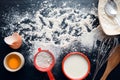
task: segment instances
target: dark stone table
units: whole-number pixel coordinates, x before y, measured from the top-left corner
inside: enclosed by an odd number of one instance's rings
[[[17,10],[22,14],[24,12],[28,11],[32,13],[32,12],[34,8],[34,12],[35,11],[39,9],[39,4],[45,0],[0,0],[0,80],[48,80],[48,77],[46,73],[43,73],[36,70],[33,65],[29,65],[28,61],[27,60],[28,56],[27,51],[29,47],[27,47],[27,45],[23,43],[22,47],[20,49],[16,50],[11,49],[8,45],[5,44],[3,40],[4,38],[5,37],[1,35],[6,35],[4,34],[8,32],[7,31],[3,31],[2,28],[3,26],[4,28],[7,24],[8,23],[4,22],[6,18],[6,17],[2,15],[9,13],[12,9]],[[13,73],[9,72],[4,68],[3,64],[3,60],[6,55],[10,52],[13,52],[11,51],[16,51],[24,53],[23,55],[25,58],[26,62],[22,69],[20,71]],[[67,79],[63,74],[61,70],[61,62],[63,58],[66,55],[62,55],[59,57],[60,63],[58,65],[54,67],[52,71],[56,79],[57,80],[67,80]],[[96,8],[97,8],[98,0],[70,0],[73,1],[73,5],[75,1],[76,2],[80,3],[83,8],[86,7],[84,8],[89,8],[93,7],[93,3],[94,3]],[[120,64],[118,67],[114,69],[110,75],[109,75],[107,80],[120,80],[120,76],[119,78],[120,72]],[[105,64],[99,72],[98,76],[97,74],[96,80],[99,80],[102,75],[103,72],[105,68],[106,64]],[[85,79],[88,80],[92,80],[92,78],[95,66],[92,63],[92,67],[91,74]],[[57,0],[57,6],[60,6],[60,3],[65,0]],[[93,24],[97,26],[99,23],[97,18],[95,17],[97,20],[96,24]],[[55,0],[53,0],[54,3]],[[70,1],[68,0],[67,0],[65,1]]]

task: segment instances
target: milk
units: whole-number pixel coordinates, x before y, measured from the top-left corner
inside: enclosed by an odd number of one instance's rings
[[[65,60],[64,64],[63,68],[64,66],[64,70],[68,77],[69,76],[70,78],[74,78],[74,79],[83,77],[88,71],[88,63],[85,58],[78,54],[75,54],[70,56]]]

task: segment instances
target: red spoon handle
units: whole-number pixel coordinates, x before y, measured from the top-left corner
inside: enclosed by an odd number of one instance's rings
[[[47,73],[49,77],[50,80],[55,80],[55,79],[51,71],[47,71]]]

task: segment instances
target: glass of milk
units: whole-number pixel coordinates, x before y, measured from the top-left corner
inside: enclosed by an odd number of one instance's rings
[[[76,52],[72,52],[68,54],[64,57],[64,58],[62,62],[62,68],[63,72],[65,75],[66,76],[71,80],[82,80],[86,78],[90,72],[90,62],[86,55],[82,54],[84,53]]]

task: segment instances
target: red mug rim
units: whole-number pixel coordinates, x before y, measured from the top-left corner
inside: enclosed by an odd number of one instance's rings
[[[80,52],[70,52],[72,53],[68,53],[64,58],[62,62],[62,70],[66,77],[67,77],[71,80],[82,80],[86,78],[90,72],[90,67],[91,69],[90,62],[90,61],[86,55]],[[73,78],[67,75],[64,69],[64,63],[66,59],[72,55],[74,55],[75,54],[79,54],[81,56],[87,61],[88,65],[88,69],[87,73],[83,76],[79,78]]]
[[[55,58],[53,54],[48,50],[41,50],[41,48],[38,48],[38,52],[35,54],[33,63],[36,69],[40,71],[45,72],[50,71],[53,67],[55,63]],[[36,58],[39,53],[40,55],[40,52],[46,52],[50,54],[52,58],[52,62],[49,67],[45,68],[43,68],[37,65],[36,62]]]

